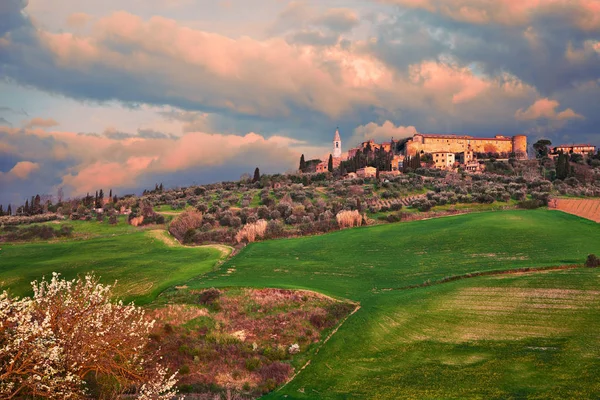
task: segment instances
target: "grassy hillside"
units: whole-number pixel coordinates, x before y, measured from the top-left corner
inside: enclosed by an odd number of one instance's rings
[[[138,305],[152,301],[161,291],[170,286],[182,283],[191,278],[211,270],[221,257],[221,251],[211,248],[189,248],[170,246],[154,231],[140,231],[128,225],[111,226],[94,222],[79,222],[75,227],[75,236],[94,236],[87,240],[64,240],[53,242],[39,242],[23,244],[3,244],[0,253],[0,289],[9,288],[12,293],[20,296],[30,294],[30,281],[39,280],[43,276],[49,277],[52,272],[59,272],[69,279],[93,270],[104,283],[112,283],[118,279],[116,293],[126,301],[135,300]]]
[[[291,383],[266,398],[308,399],[485,398],[599,398],[600,382],[596,372],[600,366],[600,275],[597,269],[576,269],[472,278],[441,284],[434,284],[445,277],[480,271],[576,264],[582,264],[588,253],[600,254],[600,225],[559,211],[538,210],[483,213],[339,231],[328,235],[253,243],[216,271],[210,272],[219,256],[217,250],[168,246],[157,232],[133,230],[121,225],[109,234],[106,227],[81,227],[92,239],[2,246],[0,253],[0,280],[18,294],[26,294],[31,280],[57,270],[69,277],[94,269],[106,283],[118,278],[122,296],[142,302],[151,301],[163,288],[186,281],[190,289],[212,287],[258,287],[303,288],[360,302],[361,306]],[[429,281],[434,285],[412,289],[405,288]]]
[[[529,274],[474,278],[417,289],[392,290],[467,272],[582,263],[588,253],[600,253],[600,225],[559,212],[540,210],[474,214],[433,220],[348,230],[322,236],[252,244],[220,269],[192,281],[190,287],[229,286],[281,287],[306,288],[361,302],[362,308],[348,320],[305,370],[293,381],[269,398],[445,398],[596,397],[600,395],[600,379],[593,373],[600,365],[600,338],[595,334],[600,326],[600,279],[597,270],[580,269]]]

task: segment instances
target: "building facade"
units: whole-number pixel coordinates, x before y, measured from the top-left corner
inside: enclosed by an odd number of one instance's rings
[[[465,152],[484,153],[515,153],[517,157],[523,159],[527,158],[527,137],[523,135],[508,137],[497,135],[493,138],[482,138],[464,135],[445,135],[423,134],[417,134],[407,141],[404,154],[412,156],[418,153],[461,153]]]
[[[596,146],[588,144],[575,144],[573,145],[560,145],[552,148],[552,153],[557,153],[562,152],[566,154],[580,154],[586,157],[590,153],[596,153]]]
[[[435,152],[431,153],[435,167],[439,169],[449,169],[453,168],[456,161],[455,158],[455,154],[451,152]]]

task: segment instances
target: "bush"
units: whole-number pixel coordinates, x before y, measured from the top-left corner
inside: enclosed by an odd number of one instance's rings
[[[258,371],[263,380],[267,381],[270,380],[274,380],[277,384],[281,384],[285,382],[292,371],[292,367],[288,364],[280,362],[274,362],[274,363],[264,366]]]
[[[199,303],[205,305],[210,305],[217,301],[222,293],[217,289],[213,288],[211,288],[202,292],[199,296]]]
[[[532,210],[530,209],[536,209],[540,207],[541,205],[540,201],[533,199],[529,200],[524,200],[518,203],[518,207],[520,208]]]
[[[181,241],[183,241],[185,234],[191,229],[197,229],[201,227],[203,219],[202,215],[203,214],[196,210],[187,210],[180,214],[173,220],[169,226],[169,232],[174,236]]]
[[[586,260],[585,265],[586,267],[593,268],[600,267],[600,258],[599,258],[594,254],[589,254]]]
[[[5,292],[0,295],[0,368],[2,372],[1,398],[69,398],[86,398],[92,388],[100,398],[120,398],[121,391],[134,389],[140,399],[161,398],[171,398],[174,394],[172,390],[176,382],[174,375],[169,377],[164,368],[160,366],[157,353],[151,350],[149,335],[153,325],[148,323],[144,310],[131,304],[112,303],[112,287],[102,285],[92,274],[70,281],[60,279],[58,273],[53,273],[51,281],[33,282],[33,298],[13,299]]]
[[[255,357],[247,359],[246,358],[245,365],[246,369],[251,372],[257,370],[261,365],[261,361],[259,358]]]
[[[256,239],[264,237],[267,230],[268,225],[267,221],[263,220],[259,220],[259,221],[245,225],[235,236],[236,241],[239,243],[245,240],[249,243],[256,241]]]
[[[362,217],[358,210],[352,211],[341,211],[336,215],[336,219],[340,228],[350,227],[357,226],[361,226],[362,222]]]

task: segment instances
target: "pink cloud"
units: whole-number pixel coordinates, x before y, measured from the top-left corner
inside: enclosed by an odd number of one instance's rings
[[[267,138],[255,133],[249,133],[244,136],[212,134],[201,132],[189,132],[177,139],[133,137],[120,140],[104,136],[80,135],[69,132],[47,132],[40,130],[25,130],[21,135],[54,139],[54,149],[45,156],[55,160],[73,159],[77,162],[62,178],[61,185],[71,189],[71,194],[80,195],[99,187],[133,187],[137,185],[141,176],[148,174],[162,174],[188,170],[194,168],[216,167],[239,163],[265,165],[276,163],[287,168],[294,168],[301,153],[315,150],[301,141],[281,136],[274,136]]]
[[[20,161],[15,164],[12,169],[5,173],[0,172],[0,177],[4,180],[12,180],[16,179],[25,180],[35,171],[39,170],[40,166],[38,163],[27,161]]]
[[[354,131],[353,135],[348,142],[348,146],[355,146],[360,143],[371,139],[378,141],[388,141],[392,138],[399,139],[410,137],[418,133],[417,129],[413,126],[396,126],[389,120],[380,125],[374,122],[371,122],[365,125],[358,126]]]
[[[37,117],[32,119],[26,123],[25,128],[28,128],[41,127],[45,128],[57,126],[60,124],[58,122],[51,118],[43,119],[45,118],[37,118]]]
[[[87,23],[93,19],[94,18],[90,15],[82,12],[77,12],[69,15],[66,22],[68,27],[75,28],[83,28]]]
[[[556,110],[560,105],[559,101],[543,98],[536,101],[536,102],[526,109],[518,109],[514,117],[518,120],[527,121],[540,119],[544,118],[549,120],[560,121],[571,119],[580,119],[584,118],[583,116],[578,114],[569,108],[559,112]]]

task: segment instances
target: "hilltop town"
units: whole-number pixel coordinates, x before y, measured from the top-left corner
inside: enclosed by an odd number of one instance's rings
[[[398,140],[393,138],[388,142],[377,143],[372,139],[365,141],[343,153],[339,127],[335,132],[332,152],[327,160],[310,160],[305,163],[303,155],[300,164],[299,173],[320,173],[337,171],[344,179],[375,177],[381,174],[385,176],[395,176],[408,170],[421,167],[460,172],[464,171],[479,173],[485,170],[486,163],[490,161],[509,162],[509,160],[528,160],[528,141],[526,135],[517,135],[510,137],[499,135],[490,138],[453,134],[416,134],[409,138]],[[549,148],[548,157],[555,160],[560,153],[585,159],[596,154],[596,146],[588,144],[565,144]]]

